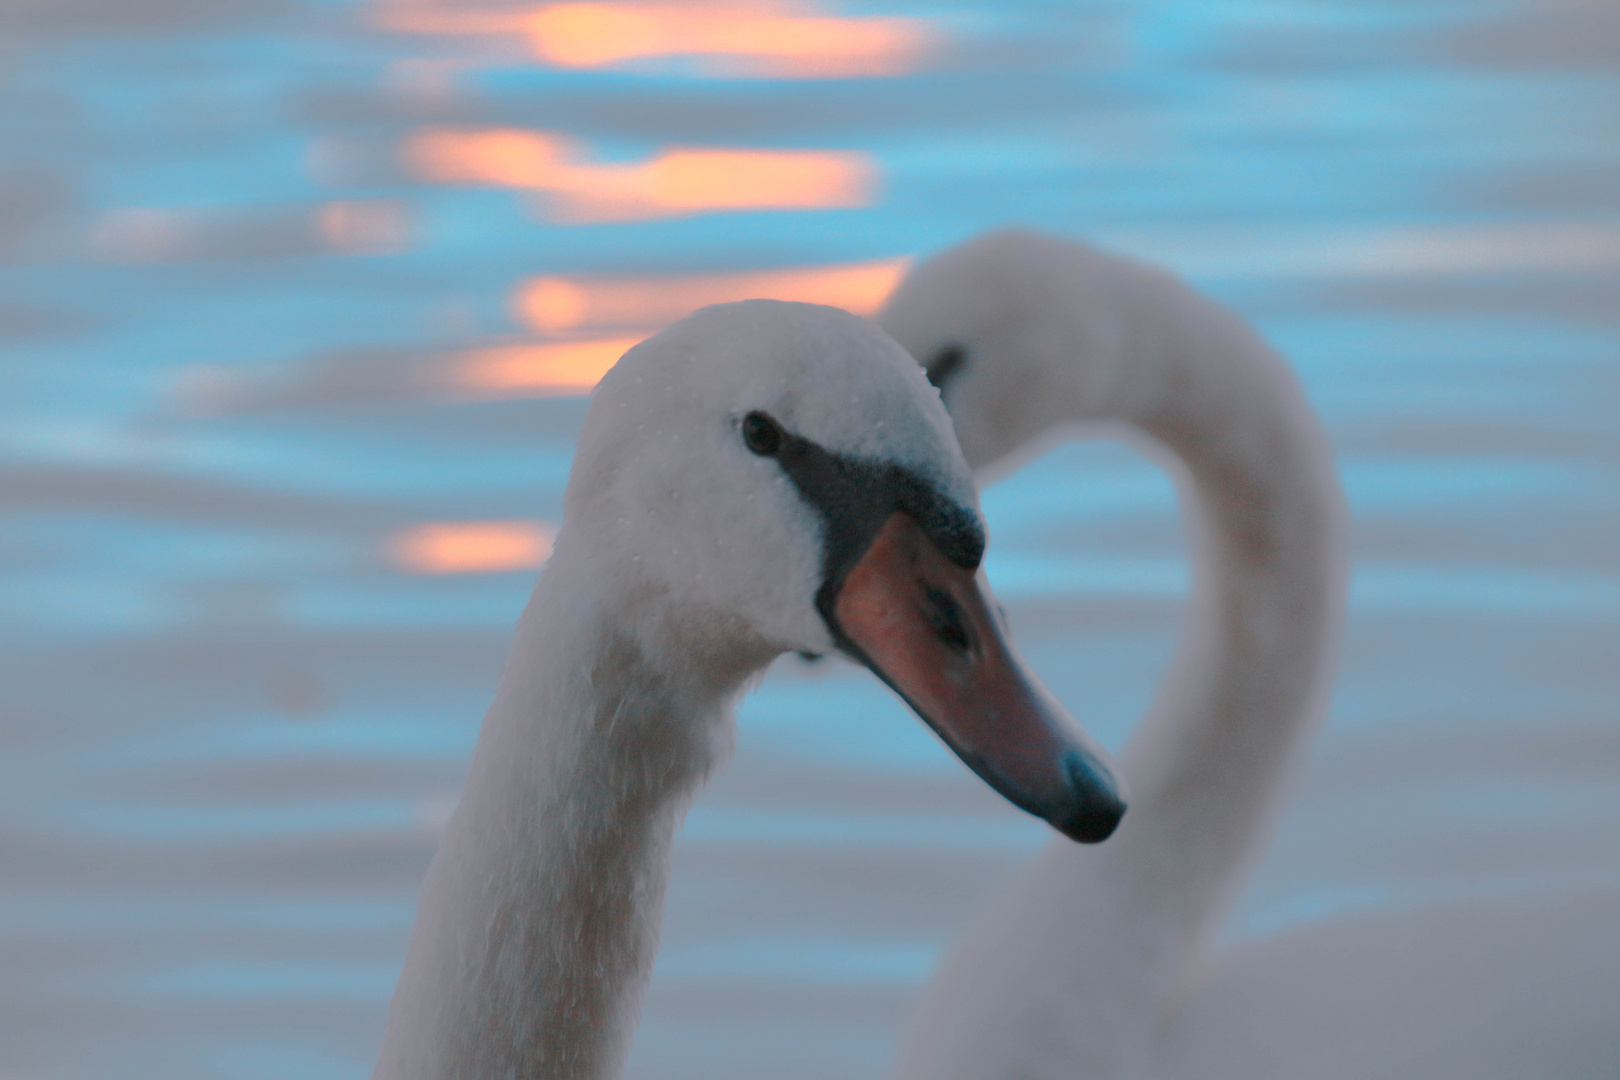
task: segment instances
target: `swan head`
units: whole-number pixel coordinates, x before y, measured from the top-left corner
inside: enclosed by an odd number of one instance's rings
[[[875,321],[921,363],[944,397],[967,461],[975,470],[991,466],[1019,450],[1036,445],[1050,429],[1080,418],[1114,416],[1122,389],[1125,321],[1118,316],[1121,269],[1150,275],[1151,269],[1072,241],[1020,229],[1001,229],[982,234],[917,264],[889,297]],[[1055,361],[1084,360],[1061,369]]]
[[[739,680],[782,652],[841,653],[872,670],[903,697],[975,771],[1006,797],[1080,841],[1102,840],[1124,811],[1117,781],[1102,752],[1020,663],[976,577],[986,540],[975,488],[938,395],[911,357],[870,322],[828,307],[758,300],[705,308],[631,349],[599,383],[580,438],[556,554],[595,566],[642,634],[642,650],[672,665],[732,666]]]

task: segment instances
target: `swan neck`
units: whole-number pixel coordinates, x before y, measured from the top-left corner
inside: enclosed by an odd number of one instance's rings
[[[1057,837],[958,945],[926,993],[897,1076],[1131,1077],[1152,1075],[1151,1049],[1163,1036],[1162,1025],[1256,852],[1262,847],[1285,783],[1320,713],[1343,600],[1343,510],[1327,442],[1288,366],[1243,322],[1156,269],[1086,249],[1063,248],[1049,286],[1070,296],[1026,346],[1004,355],[1033,362],[1005,411],[1037,429],[1016,431],[1020,443],[1075,422],[1105,421],[1133,428],[1176,479],[1193,552],[1193,598],[1176,657],[1154,704],[1121,759],[1130,805],[1115,836],[1092,848]]]
[[[1170,279],[1158,279],[1147,299],[1154,336],[1134,383],[1129,421],[1170,453],[1193,549],[1193,595],[1182,643],[1160,694],[1124,758],[1134,798],[1113,857],[1134,861],[1130,881],[1183,932],[1163,937],[1183,954],[1212,930],[1264,841],[1289,778],[1323,710],[1344,595],[1343,504],[1328,442],[1288,365],[1241,320]]]
[[[462,797],[430,868],[374,1080],[445,1080],[475,1076],[598,1080],[619,1076],[655,952],[674,830],[709,771],[730,750],[730,704],[741,678],[669,650],[679,635],[649,636],[641,628],[658,623],[657,605],[590,578],[590,563],[564,544],[564,535],[522,618],[499,691],[486,717]]]

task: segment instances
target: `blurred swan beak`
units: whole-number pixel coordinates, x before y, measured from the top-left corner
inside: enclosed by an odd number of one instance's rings
[[[1017,657],[973,572],[951,562],[905,512],[892,514],[842,582],[833,606],[834,621],[857,657],[903,697],[969,767],[1007,799],[1077,841],[1096,844],[1112,834],[1126,810],[1121,785],[1105,755]]]

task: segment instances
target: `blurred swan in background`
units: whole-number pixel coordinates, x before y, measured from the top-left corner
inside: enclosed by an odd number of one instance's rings
[[[1445,906],[1315,926],[1232,948],[1211,949],[1214,933],[1260,851],[1324,708],[1346,600],[1345,509],[1328,442],[1288,365],[1241,320],[1158,269],[1074,242],[1021,231],[993,231],[918,265],[892,294],[877,321],[923,364],[940,389],[971,467],[1002,470],[1077,422],[1119,422],[1174,474],[1194,542],[1193,595],[1184,637],[1164,686],[1121,762],[1133,805],[1115,840],[1093,851],[1055,842],[973,924],[926,987],[897,1068],[903,1080],[1103,1080],[1107,1078],[1370,1078],[1613,1077],[1620,1074],[1620,896],[1597,892],[1528,901]]]
[[[973,485],[937,397],[908,356],[867,322],[828,307],[753,301],[705,309],[629,351],[599,385],[588,413],[565,497],[565,524],[525,613],[459,803],[428,874],[375,1074],[380,1080],[521,1077],[607,1078],[619,1075],[655,951],[674,830],[691,798],[732,742],[731,703],[750,678],[783,651],[846,652],[881,676],[1001,793],[1079,840],[1102,840],[1124,810],[1100,752],[1014,659],[974,579],[985,542]]]

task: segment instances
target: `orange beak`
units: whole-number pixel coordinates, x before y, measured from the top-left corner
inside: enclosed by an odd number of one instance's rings
[[[906,512],[894,512],[886,521],[840,584],[831,612],[848,649],[900,694],[971,769],[1015,805],[1041,818],[1082,844],[1103,841],[1114,831],[1125,811],[1120,784],[1101,751],[1017,657],[973,572],[950,561]]]

